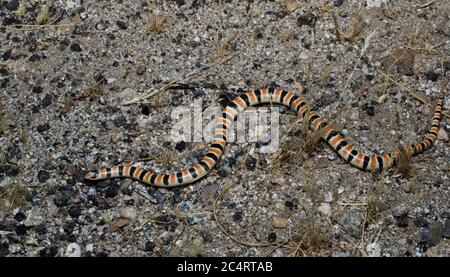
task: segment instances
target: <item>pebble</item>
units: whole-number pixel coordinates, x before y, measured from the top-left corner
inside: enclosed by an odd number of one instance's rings
[[[433,71],[429,71],[425,73],[425,75],[426,79],[434,82],[437,81],[437,80],[439,76],[439,74],[438,74]]]
[[[20,4],[18,0],[11,0],[7,1],[5,5],[6,9],[10,10],[11,11],[15,11],[19,8]]]
[[[305,25],[312,27],[314,26],[316,20],[316,16],[313,14],[309,12],[307,12],[305,13],[300,15],[297,19],[297,26],[300,27],[304,26]]]
[[[441,140],[448,142],[449,141],[449,137],[447,132],[442,128],[440,128],[440,130],[438,132],[438,139]]]
[[[442,234],[442,237],[446,238],[450,238],[450,219],[447,219],[444,226]]]
[[[256,158],[252,157],[250,157],[250,158],[246,160],[245,164],[247,169],[250,170],[251,170],[255,169],[257,162]]]
[[[156,244],[155,243],[151,241],[147,241],[144,248],[144,251],[148,252],[152,252],[156,246]]]
[[[399,207],[394,208],[393,212],[393,216],[396,217],[405,217],[409,214],[410,210],[410,208],[405,205],[401,204],[403,205],[397,206]]]
[[[18,212],[14,215],[14,219],[18,221],[19,222],[24,221],[22,220],[26,219],[26,215],[22,212],[18,211],[20,212]]]
[[[286,219],[278,217],[273,217],[273,226],[276,228],[280,228],[282,229],[287,227],[287,223],[288,223]]]
[[[338,7],[342,5],[344,1],[345,0],[332,0],[333,5]]]
[[[80,205],[73,205],[75,206],[70,206],[68,210],[68,214],[72,217],[74,218],[78,218],[81,214],[81,209]]]
[[[271,243],[275,242],[277,238],[277,236],[275,232],[272,232],[268,234],[268,242]]]
[[[64,256],[69,257],[81,257],[81,247],[76,243],[70,243],[67,247],[65,252],[64,255]]]
[[[117,21],[116,22],[117,26],[121,29],[126,30],[128,28],[128,24],[126,22],[119,20]]]
[[[43,223],[44,221],[44,217],[41,211],[38,207],[33,207],[30,211],[25,221],[24,220],[24,225],[28,227],[37,226]]]
[[[87,244],[86,247],[86,252],[93,252],[94,248],[94,245],[92,244]]]
[[[122,217],[127,218],[135,221],[137,214],[136,210],[132,207],[126,207],[122,209],[121,208],[120,214]]]
[[[177,143],[175,147],[175,149],[179,151],[180,152],[184,150],[185,150],[186,146],[186,143],[183,141],[181,141]]]
[[[318,207],[318,211],[323,214],[327,216],[328,217],[332,216],[331,215],[331,207],[329,203],[323,203]]]
[[[42,124],[38,125],[36,129],[37,131],[37,132],[41,133],[46,131],[50,129],[50,125],[47,123]]]
[[[9,245],[5,242],[4,242],[0,244],[0,257],[4,257],[8,255],[10,253],[9,249]]]
[[[48,171],[44,170],[40,170],[38,173],[37,178],[40,183],[45,183],[50,177],[50,175]]]
[[[18,236],[23,236],[27,235],[27,231],[28,229],[24,224],[20,224],[15,227],[15,231]]]
[[[346,231],[350,234],[355,237],[359,237],[360,233],[360,227],[363,222],[364,218],[363,212],[362,211],[354,210],[350,210],[345,212],[341,218],[339,219],[339,223],[345,231]]]
[[[443,229],[444,231],[443,225],[439,222],[433,222],[429,227],[428,242],[428,246],[432,247],[433,246],[437,245],[441,240],[441,238],[443,234]]]
[[[232,217],[234,221],[238,221],[242,220],[242,216],[243,212],[240,210],[237,211],[236,210]]]
[[[32,88],[32,92],[38,94],[42,93],[43,89],[41,86],[33,86]]]
[[[367,255],[370,257],[381,257],[381,246],[377,243],[373,242],[373,243],[368,244],[366,248]]]
[[[188,226],[189,225],[194,225],[198,223],[199,221],[199,219],[195,216],[189,216],[187,219]]]
[[[67,205],[70,199],[68,195],[64,194],[60,194],[60,195],[55,196],[53,203],[58,207],[63,207]]]
[[[77,43],[72,43],[74,44],[71,44],[70,48],[72,52],[81,52],[82,50],[81,46]]]

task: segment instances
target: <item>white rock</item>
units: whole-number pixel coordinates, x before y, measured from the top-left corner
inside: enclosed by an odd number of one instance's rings
[[[326,203],[323,203],[319,206],[318,211],[320,212],[328,217],[331,216],[331,208],[330,204]]]
[[[441,140],[445,141],[449,141],[449,138],[447,132],[442,128],[441,127],[438,133],[438,139]]]
[[[43,221],[43,217],[39,209],[35,207],[33,207],[29,213],[25,221],[24,220],[24,225],[28,227],[35,226],[41,224]]]
[[[93,244],[89,244],[87,245],[86,246],[86,251],[89,252],[93,252],[94,247]]]
[[[388,0],[366,0],[367,7],[372,8],[379,8],[384,4],[388,3]]]
[[[81,250],[80,246],[76,243],[72,243],[68,245],[65,252],[65,256],[68,257],[81,257]]]
[[[381,255],[381,248],[379,244],[374,242],[367,245],[366,250],[368,256],[371,257],[380,257]]]
[[[130,207],[126,207],[120,211],[120,215],[125,218],[127,218],[133,220],[136,218],[136,210],[134,208]]]

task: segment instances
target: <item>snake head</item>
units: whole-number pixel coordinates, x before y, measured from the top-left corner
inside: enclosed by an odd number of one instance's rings
[[[96,170],[92,171],[90,171],[85,174],[84,178],[88,180],[96,180],[98,178],[99,174],[100,173]]]

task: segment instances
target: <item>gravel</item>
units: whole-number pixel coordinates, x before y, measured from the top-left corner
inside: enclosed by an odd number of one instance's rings
[[[351,167],[322,141],[309,156],[299,148],[308,136],[294,112],[279,108],[280,147],[276,153],[260,153],[263,143],[231,142],[212,173],[195,183],[175,189],[149,188],[126,178],[91,183],[83,180],[84,171],[101,167],[132,162],[158,172],[167,172],[187,167],[207,152],[206,143],[187,138],[172,140],[170,134],[177,120],[172,115],[184,108],[200,115],[230,103],[234,97],[249,88],[277,85],[293,91],[310,103],[354,144],[375,153],[395,150],[401,145],[419,141],[429,126],[432,110],[415,99],[411,92],[432,104],[443,83],[444,69],[450,70],[448,35],[450,28],[444,0],[433,1],[423,9],[408,1],[328,1],[326,7],[317,1],[302,1],[299,7],[289,11],[281,1],[203,1],[191,0],[159,1],[149,7],[146,1],[53,1],[47,21],[51,26],[36,26],[36,16],[42,6],[41,1],[2,1],[0,9],[0,189],[0,256],[253,256],[321,255],[326,256],[403,256],[448,255],[450,186],[448,173],[450,149],[446,140],[438,140],[431,150],[411,160],[412,174],[408,178],[393,172],[371,174]],[[179,83],[176,88],[155,94],[142,103],[127,106],[122,103],[208,65],[208,70]],[[220,230],[218,223],[236,239],[253,244],[288,241],[288,245],[259,248],[237,244]],[[226,48],[234,53],[230,60],[218,66],[210,65]],[[439,137],[447,138],[450,127],[448,119],[442,121]],[[202,133],[207,134],[208,117],[204,116]],[[337,39],[333,14],[341,31]],[[165,17],[159,26],[152,20]],[[446,112],[450,107],[448,96],[445,103]]]

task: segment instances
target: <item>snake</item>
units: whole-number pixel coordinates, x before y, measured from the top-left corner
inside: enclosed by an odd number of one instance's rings
[[[129,165],[120,165],[88,171],[83,178],[87,180],[99,180],[123,177],[134,179],[146,184],[158,187],[173,187],[180,186],[194,182],[207,175],[214,168],[224,152],[230,125],[232,125],[238,114],[243,112],[249,107],[261,104],[278,104],[286,106],[297,113],[313,132],[320,132],[320,137],[344,160],[353,166],[364,171],[379,172],[385,171],[397,164],[402,154],[412,157],[422,153],[431,148],[438,138],[438,133],[443,114],[444,96],[444,91],[438,93],[430,129],[419,143],[402,146],[396,151],[377,154],[367,151],[359,150],[347,140],[343,134],[336,130],[303,99],[292,92],[280,88],[267,87],[248,91],[237,97],[224,108],[221,116],[217,120],[207,153],[196,163],[179,171],[168,174],[160,174],[141,167]]]

